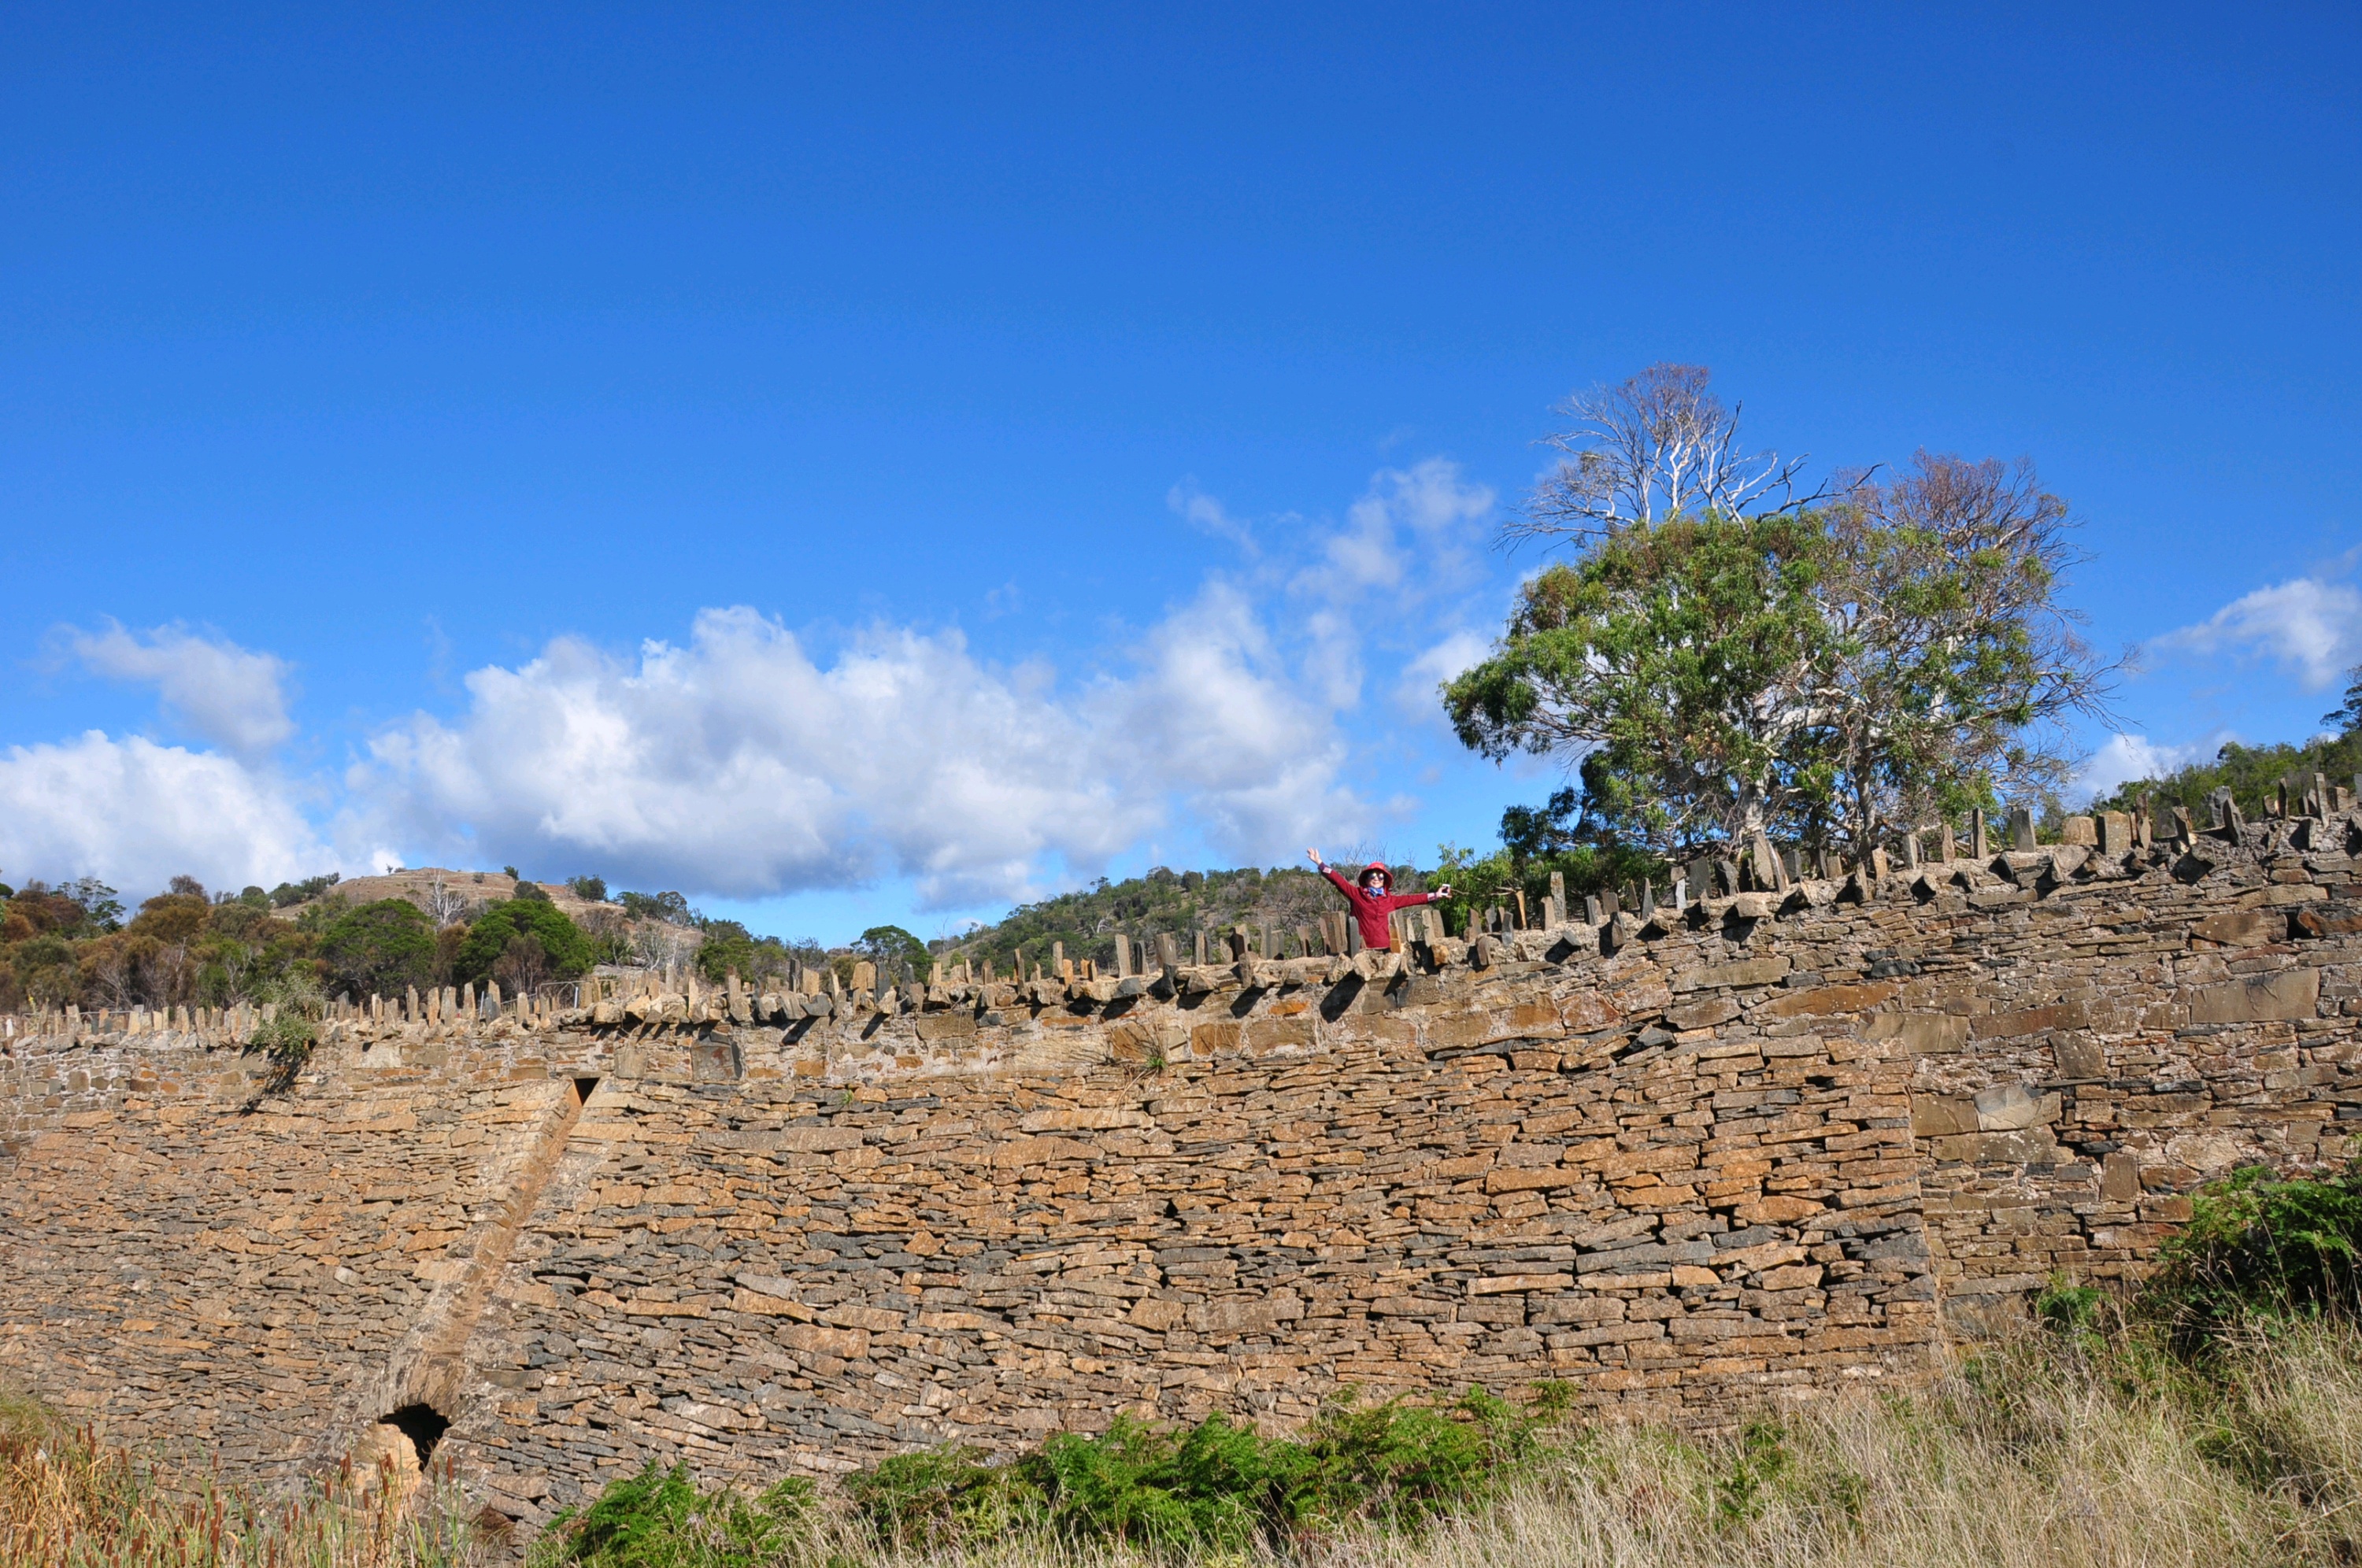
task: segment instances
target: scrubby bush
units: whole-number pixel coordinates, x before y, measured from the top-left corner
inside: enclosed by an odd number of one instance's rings
[[[1305,1538],[1373,1523],[1407,1530],[1494,1495],[1547,1451],[1540,1434],[1543,1419],[1479,1391],[1440,1409],[1404,1399],[1363,1405],[1348,1397],[1330,1405],[1296,1439],[1268,1439],[1218,1414],[1187,1429],[1164,1429],[1120,1417],[1103,1434],[1061,1434],[1004,1464],[990,1463],[978,1450],[954,1448],[894,1457],[847,1477],[845,1495],[883,1543],[909,1551],[980,1546],[1031,1532],[1077,1544],[1225,1552],[1288,1546]]]
[[[338,916],[321,935],[320,953],[328,967],[332,984],[357,996],[403,994],[406,988],[431,986],[436,972],[436,944],[435,924],[421,910],[404,900],[383,900],[351,910]]]
[[[618,894],[617,899],[629,917],[635,920],[654,920],[679,924],[697,923],[697,914],[681,892],[667,891],[653,894],[628,890]]]
[[[595,876],[578,876],[568,879],[568,886],[577,898],[589,902],[604,902],[607,897],[607,886],[603,878]]]
[[[2192,1218],[2163,1248],[2158,1273],[2143,1292],[2145,1314],[2168,1324],[2178,1349],[2201,1352],[2226,1332],[2257,1320],[2351,1315],[2362,1305],[2362,1160],[2338,1169],[2284,1178],[2260,1165],[2246,1167],[2194,1195]]]
[[[789,1536],[811,1507],[815,1494],[811,1482],[790,1476],[752,1499],[725,1485],[701,1491],[685,1463],[664,1470],[652,1459],[638,1473],[610,1484],[588,1507],[559,1514],[537,1543],[530,1560],[535,1568],[762,1568],[777,1560]]]
[[[281,882],[270,891],[269,898],[273,907],[283,908],[319,898],[340,880],[340,874],[331,872],[307,878],[298,882]]]
[[[512,944],[524,937],[537,944],[546,963],[546,978],[570,978],[588,971],[595,958],[591,940],[546,896],[540,899],[514,899],[491,906],[468,930],[452,958],[455,981],[482,985],[509,955]],[[521,948],[513,966],[525,956]]]

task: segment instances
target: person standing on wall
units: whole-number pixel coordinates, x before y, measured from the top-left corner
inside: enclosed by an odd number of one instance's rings
[[[1364,867],[1356,880],[1350,881],[1322,858],[1317,848],[1307,851],[1321,873],[1346,895],[1364,946],[1384,951],[1393,944],[1389,916],[1395,909],[1440,901],[1451,895],[1449,883],[1428,894],[1394,894],[1391,872],[1382,862],[1373,862]]]

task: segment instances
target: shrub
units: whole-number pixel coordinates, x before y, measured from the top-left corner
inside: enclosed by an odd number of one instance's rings
[[[656,920],[679,924],[696,924],[696,913],[679,891],[668,891],[653,894],[626,890],[616,896],[628,917],[636,920]]]
[[[884,1544],[911,1551],[932,1551],[965,1540],[995,1539],[1045,1521],[1048,1507],[1036,1476],[1021,1464],[992,1464],[984,1449],[951,1446],[894,1456],[846,1476],[844,1492],[856,1514]]]
[[[1217,1414],[1187,1429],[1166,1430],[1120,1417],[1100,1435],[1061,1434],[1004,1464],[987,1463],[980,1450],[951,1448],[892,1458],[847,1478],[845,1495],[883,1543],[905,1551],[933,1551],[1038,1531],[1076,1544],[1113,1544],[1164,1551],[1244,1552],[1257,1545],[1283,1549],[1308,1537],[1367,1523],[1410,1530],[1492,1496],[1545,1452],[1537,1419],[1479,1391],[1441,1409],[1397,1399],[1363,1407],[1349,1396],[1327,1407],[1297,1440],[1269,1440]]]
[[[356,995],[401,995],[407,986],[430,986],[436,970],[436,943],[434,922],[417,907],[403,900],[382,900],[340,914],[322,934],[320,951],[335,984]]]
[[[491,977],[513,940],[523,935],[537,942],[546,958],[550,977],[568,979],[590,968],[594,955],[590,938],[546,896],[540,899],[514,899],[491,906],[468,931],[454,955],[453,971],[456,981],[480,985]]]
[[[272,906],[283,908],[318,898],[341,880],[338,873],[328,873],[294,882],[281,882],[268,895]]]
[[[2350,1314],[2362,1301],[2362,1160],[2337,1170],[2282,1178],[2262,1165],[2245,1167],[2194,1195],[2192,1219],[2161,1251],[2159,1270],[2143,1293],[2144,1311],[2167,1322],[2178,1349],[2202,1351],[2228,1329],[2248,1319]]]
[[[725,1485],[701,1492],[685,1463],[662,1471],[652,1459],[636,1474],[611,1483],[587,1508],[560,1513],[536,1544],[531,1561],[538,1568],[758,1568],[774,1561],[790,1532],[811,1507],[814,1494],[811,1482],[788,1477],[751,1499]]]
[[[597,876],[579,876],[569,879],[567,885],[578,899],[590,902],[605,902],[607,896],[607,888],[604,878]]]

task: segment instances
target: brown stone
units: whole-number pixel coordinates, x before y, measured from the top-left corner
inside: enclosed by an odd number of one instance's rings
[[[1992,1014],[1971,1020],[1970,1033],[1974,1039],[2008,1038],[2085,1026],[2089,1021],[2087,1007],[2078,1000]]]
[[[1949,1053],[1964,1049],[1970,1036],[1970,1020],[1965,1017],[1937,1014],[1882,1012],[1871,1014],[1861,1021],[1861,1037],[1871,1042],[1893,1040],[1912,1055]]]
[[[1672,992],[1677,995],[1700,989],[1724,987],[1745,988],[1774,983],[1790,972],[1792,966],[1787,956],[1772,956],[1703,966],[1675,973],[1669,982]]]
[[[2191,928],[2191,934],[2205,941],[2229,946],[2246,947],[2261,945],[2283,936],[2286,931],[2286,920],[2262,910],[2247,910],[2216,915],[2195,922]]]
[[[1976,1107],[1971,1097],[1926,1094],[1914,1094],[1911,1099],[1911,1122],[1913,1133],[1922,1138],[1976,1132],[1978,1128]]]
[[[2191,998],[2190,1017],[2193,1024],[2296,1020],[2314,1017],[2318,1010],[2321,973],[2316,969],[2296,969],[2202,988]]]
[[[1892,999],[1902,988],[1896,982],[1879,982],[1819,988],[1783,996],[1765,1005],[1763,1011],[1773,1018],[1864,1011]]]

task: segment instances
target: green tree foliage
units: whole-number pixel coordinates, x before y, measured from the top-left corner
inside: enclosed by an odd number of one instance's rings
[[[2347,671],[2349,682],[2345,690],[2341,706],[2323,715],[2323,723],[2337,726],[2339,734],[2350,734],[2362,731],[2362,665],[2357,665]]]
[[[1561,878],[1570,901],[1649,881],[1661,893],[1669,893],[1674,871],[1657,856],[1621,842],[1583,817],[1580,795],[1573,788],[1555,790],[1543,807],[1511,806],[1503,812],[1500,848],[1485,856],[1446,844],[1439,850],[1439,865],[1422,878],[1429,884],[1450,884],[1453,893],[1437,905],[1449,934],[1466,935],[1476,911],[1496,904],[1514,906],[1516,893],[1524,892],[1528,918],[1540,921],[1553,872]]]
[[[2067,505],[2041,489],[2030,468],[1919,453],[1907,471],[1889,480],[1852,473],[1821,506],[1745,512],[1733,499],[1772,493],[1760,480],[1793,470],[1728,468],[1734,418],[1705,394],[1704,372],[1658,366],[1620,391],[1578,401],[1585,457],[1547,481],[1512,536],[1564,538],[1576,552],[1527,581],[1493,656],[1444,686],[1444,703],[1462,743],[1497,760],[1519,752],[1559,756],[1580,768],[1583,814],[1595,834],[1672,859],[1756,832],[1860,852],[1899,826],[1932,825],[2005,797],[2047,802],[2069,769],[2062,716],[2100,712],[2106,675],[2056,601],[2069,552]]]
[[[310,878],[299,882],[282,882],[271,890],[269,896],[272,907],[284,908],[318,899],[340,881],[340,874],[331,872]]]
[[[359,998],[370,995],[400,996],[410,987],[428,988],[434,981],[438,965],[435,924],[417,907],[403,900],[382,900],[339,914],[322,935],[319,948],[332,985]]]
[[[591,966],[595,956],[591,941],[555,903],[544,899],[513,899],[491,905],[466,932],[451,959],[455,981],[480,985],[496,977],[495,970],[505,959],[517,966],[517,977],[505,982],[514,988],[546,979],[567,979],[581,975]],[[537,948],[542,959],[535,973],[533,951]]]
[[[115,890],[89,878],[55,888],[33,881],[0,903],[0,1010],[78,1004],[86,1009],[211,1005],[255,999],[273,987],[319,974],[312,936],[246,900],[214,903],[193,878],[180,878],[168,891],[145,901],[127,924]]]
[[[1461,741],[1496,760],[1521,752],[1581,759],[1584,811],[1599,830],[1664,856],[1766,826],[1786,827],[1830,787],[1826,758],[1808,744],[1805,717],[1784,695],[1803,688],[1824,656],[1825,631],[1812,593],[1827,566],[1824,532],[1800,517],[1673,519],[1601,536],[1576,562],[1554,564],[1524,584],[1502,641],[1492,656],[1445,686],[1444,702]]]
[[[604,902],[607,898],[607,886],[603,878],[595,876],[579,876],[568,879],[568,886],[577,898],[589,902]]]
[[[686,925],[697,923],[697,916],[684,896],[676,890],[652,894],[625,890],[616,896],[628,917],[636,920],[654,920]]]
[[[2136,811],[2146,798],[2155,810],[2187,807],[2202,825],[2207,821],[2207,801],[2217,789],[2229,788],[2246,815],[2259,816],[2282,782],[2293,777],[2308,784],[2316,772],[2350,788],[2362,770],[2362,668],[2357,668],[2344,707],[2325,716],[2327,722],[2344,723],[2341,734],[2312,738],[2301,745],[2224,745],[2211,762],[2194,763],[2164,777],[2129,781],[2092,804],[2093,811]]]
[[[999,974],[1010,975],[1018,964],[1047,964],[1057,944],[1070,959],[1112,963],[1116,931],[1152,944],[1159,933],[1172,934],[1185,957],[1193,951],[1196,933],[1225,932],[1234,925],[1272,926],[1276,935],[1292,943],[1294,930],[1345,907],[1341,897],[1309,867],[1176,871],[1159,866],[1143,876],[1111,884],[1103,878],[1088,887],[1018,907],[999,922],[936,944],[939,957],[991,962]],[[1417,891],[1429,884],[1416,866],[1394,866],[1397,891]]]
[[[851,946],[856,955],[869,960],[887,969],[902,963],[910,963],[917,974],[923,977],[930,973],[933,958],[925,944],[900,926],[881,925],[866,929]]]
[[[787,974],[791,964],[825,965],[830,958],[825,949],[814,940],[789,943],[773,936],[756,937],[739,922],[700,918],[699,926],[703,939],[697,950],[695,963],[700,974],[717,985],[734,972],[749,985],[758,987],[767,979]]]

